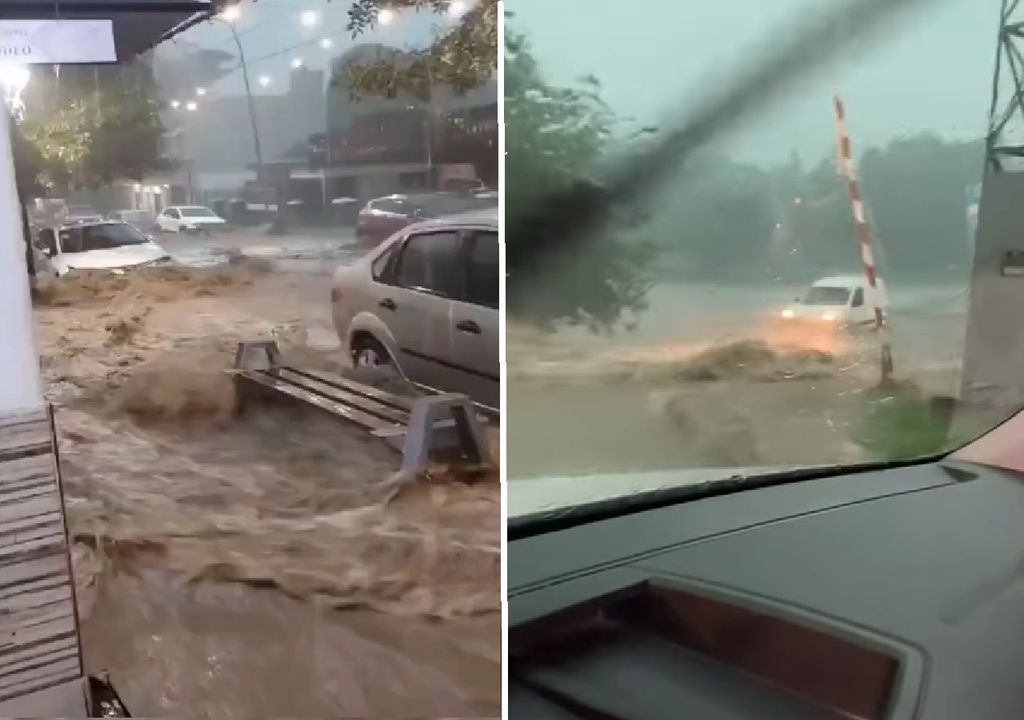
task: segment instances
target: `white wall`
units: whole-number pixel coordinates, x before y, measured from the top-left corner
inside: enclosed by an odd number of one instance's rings
[[[44,403],[39,366],[39,357],[35,346],[34,327],[27,270],[25,262],[26,252],[17,193],[10,139],[10,115],[0,101],[0,309],[0,414],[36,409]]]

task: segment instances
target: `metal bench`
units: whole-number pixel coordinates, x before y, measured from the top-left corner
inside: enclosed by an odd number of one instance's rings
[[[432,453],[453,451],[471,464],[483,464],[489,461],[483,440],[482,426],[496,424],[500,418],[496,410],[474,403],[465,395],[443,392],[417,385],[423,396],[415,398],[399,395],[331,373],[282,365],[280,350],[272,340],[239,343],[232,372],[236,383],[237,409],[241,411],[254,392],[281,396],[318,408],[359,427],[386,442],[403,455],[402,474],[415,475],[424,470]]]

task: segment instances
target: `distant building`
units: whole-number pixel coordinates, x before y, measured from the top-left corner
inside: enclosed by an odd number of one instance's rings
[[[437,188],[443,185],[445,176],[470,174],[488,186],[496,187],[498,182],[498,139],[497,84],[494,80],[461,95],[442,85],[437,85],[430,103],[411,96],[354,98],[346,84],[339,81],[350,64],[401,61],[402,51],[377,44],[363,44],[350,49],[332,62],[332,75],[335,80],[328,87],[326,105],[326,131],[311,139],[308,172],[292,173],[294,192],[315,205],[317,198],[355,197],[361,201],[389,193]]]
[[[256,179],[256,158],[252,126],[247,98],[243,95],[216,96],[212,94],[205,96],[195,113],[179,108],[166,110],[163,117],[167,132],[167,155],[177,160],[180,165],[173,178],[174,196],[183,196],[182,201],[206,202],[212,197],[237,197],[246,183]],[[276,95],[254,94],[253,102],[263,158],[266,166],[294,151],[296,147],[306,148],[310,135],[323,131],[326,113],[324,88],[326,80],[325,71],[300,68],[290,72],[288,92]]]

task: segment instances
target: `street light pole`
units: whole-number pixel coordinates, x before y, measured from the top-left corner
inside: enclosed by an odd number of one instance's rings
[[[243,46],[233,23],[227,20],[216,18],[227,26],[238,49],[247,101],[248,111],[252,132],[257,165],[258,181],[264,180],[264,164],[258,126],[246,59]]]

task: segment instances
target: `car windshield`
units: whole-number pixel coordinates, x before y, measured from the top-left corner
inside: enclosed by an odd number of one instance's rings
[[[889,2],[839,19],[839,0],[717,3],[688,0],[605,5],[598,14],[589,0],[514,0],[505,30],[507,319],[509,515],[536,508],[575,505],[655,488],[810,468],[912,461],[961,446],[1013,412],[1021,387],[966,403],[967,387],[1006,387],[1010,366],[982,340],[1012,317],[1005,300],[970,289],[971,274],[982,272],[978,213],[999,7],[970,0],[949,0],[940,12],[909,10],[903,23],[889,22]],[[1024,286],[1005,279],[1024,265],[1004,258],[1022,241],[1006,239],[1014,192],[1006,190],[1008,207],[997,208],[984,272],[1024,303]],[[851,297],[851,287],[811,287],[820,277],[884,275],[886,291]],[[812,304],[849,305],[849,314],[802,317],[792,299]],[[997,107],[1016,123],[1020,112],[1004,103],[1015,94],[1002,88]],[[876,326],[876,296],[884,328]]]
[[[803,300],[804,303],[810,305],[836,305],[841,306],[846,304],[849,299],[851,292],[848,288],[823,286],[814,286],[809,289]]]
[[[127,222],[138,222],[151,221],[154,219],[152,215],[144,211],[125,211],[120,213],[121,219]]]
[[[180,208],[181,216],[192,218],[215,218],[218,216],[207,208],[201,207],[184,207]]]
[[[88,225],[62,230],[60,234],[62,251],[66,253],[86,252],[96,250],[106,250],[126,246],[147,244],[150,240],[133,226],[121,223],[106,223],[99,225]]]

